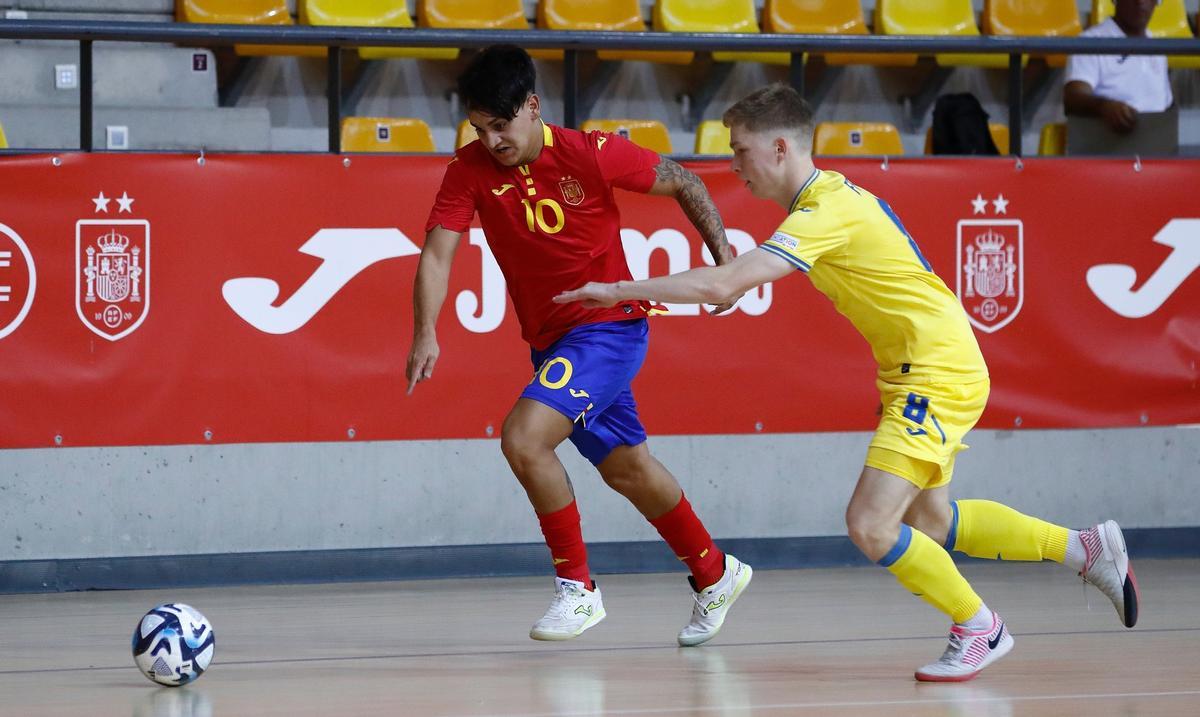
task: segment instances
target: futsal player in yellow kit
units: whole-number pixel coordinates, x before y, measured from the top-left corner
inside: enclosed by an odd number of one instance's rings
[[[1012,649],[1013,641],[1003,620],[982,601],[957,569],[948,552],[954,549],[975,557],[1008,560],[1052,560],[1064,564],[1101,590],[1114,603],[1122,624],[1131,628],[1137,620],[1138,591],[1119,525],[1111,520],[1081,531],[1069,530],[988,500],[949,500],[949,487],[957,453],[966,447],[962,440],[983,413],[989,390],[988,370],[961,304],[932,269],[888,203],[836,173],[815,168],[811,157],[812,111],[792,88],[775,84],[752,93],[725,112],[724,123],[731,128],[732,168],[756,197],[775,201],[789,213],[770,239],[728,264],[640,281],[589,284],[554,299],[599,307],[636,299],[678,303],[718,303],[801,270],[865,338],[877,361],[882,414],[845,517],[850,538],[865,555],[894,574],[902,586],[949,616],[953,622],[944,655],[914,673],[921,681],[964,681]]]

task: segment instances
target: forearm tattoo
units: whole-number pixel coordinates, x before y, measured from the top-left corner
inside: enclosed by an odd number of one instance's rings
[[[663,157],[656,169],[657,181],[677,187],[675,197],[688,218],[698,231],[718,264],[726,263],[733,259],[721,217],[711,197],[702,181],[693,173],[672,160]]]

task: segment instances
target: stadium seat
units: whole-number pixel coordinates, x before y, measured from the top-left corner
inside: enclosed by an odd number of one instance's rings
[[[815,127],[813,154],[819,155],[903,155],[903,147],[898,129],[890,123],[852,122],[821,122]]]
[[[482,29],[511,29],[524,30],[529,29],[522,0],[418,0],[417,7],[418,20],[422,27],[437,28]],[[539,51],[531,51],[530,54],[536,57],[545,55]],[[454,57],[458,55],[458,50],[453,48]]]
[[[996,146],[1000,154],[1008,154],[1010,147],[1010,139],[1009,128],[1007,125],[998,123],[988,123],[989,131]],[[932,154],[932,126],[926,130],[925,139],[924,152],[927,156]]]
[[[656,31],[671,32],[714,33],[759,33],[759,27],[757,21],[754,0],[655,0],[653,12],[653,26]],[[790,63],[790,53],[748,52],[713,52],[713,60],[720,62],[733,62],[744,61],[783,64]],[[686,65],[693,60],[693,52],[676,53],[685,58],[681,62]]]
[[[989,123],[989,131],[995,144],[1000,154],[1008,154],[1010,149],[1010,136],[1008,124]]]
[[[888,35],[980,36],[980,32],[976,22],[971,0],[876,0],[876,33]],[[965,54],[936,54],[935,58],[938,64],[947,66],[964,65],[975,65],[989,67],[1008,67],[1008,57],[1003,55]]]
[[[464,119],[459,123],[456,135],[456,141],[455,148],[458,149],[463,147],[479,138],[477,133],[468,120]]]
[[[342,150],[346,152],[435,152],[435,147],[430,127],[423,120],[411,118],[347,117],[342,119],[341,132]]]
[[[301,23],[316,26],[350,26],[412,28],[416,25],[408,12],[406,0],[300,0],[299,17]],[[365,47],[358,50],[362,59],[375,59],[401,57],[428,59],[454,59],[458,52],[452,48],[397,48]]]
[[[664,154],[668,154],[672,152],[670,137],[666,127],[662,122],[655,120],[623,119],[592,119],[584,122],[581,127],[582,131],[602,131],[620,135],[645,148]]]
[[[984,34],[1000,36],[1076,36],[1083,30],[1075,0],[1042,0],[1038,3],[1025,0],[985,0],[981,24]],[[1064,66],[1065,55],[1046,56],[1047,64],[1056,67]]]
[[[538,27],[543,29],[585,31],[629,31],[640,32],[646,29],[639,0],[542,0],[538,3],[537,16]],[[600,60],[638,60],[669,63],[678,61],[672,56],[687,54],[667,52],[601,50],[596,53]],[[557,56],[553,59],[561,58],[561,51],[551,51]]]
[[[1038,154],[1042,156],[1060,156],[1065,154],[1067,127],[1065,123],[1047,123],[1042,127],[1039,139]]]
[[[1184,0],[1163,0],[1153,12],[1147,28],[1147,35],[1153,38],[1178,38],[1189,39],[1194,37],[1188,19]],[[1093,0],[1089,24],[1094,25],[1102,22],[1114,14],[1115,8],[1113,0]],[[1168,57],[1169,68],[1200,68],[1200,56],[1173,55]],[[1200,13],[1196,21],[1200,24]]]
[[[786,34],[833,34],[854,35],[869,34],[861,4],[858,0],[766,0],[763,12],[763,32]],[[863,64],[898,66],[911,66],[917,62],[916,54],[886,53],[830,53],[824,55],[825,62],[830,65]]]
[[[694,154],[717,155],[732,155],[733,151],[730,147],[730,129],[719,120],[707,120],[700,123],[697,129],[694,150]]]
[[[295,24],[288,11],[286,0],[176,0],[176,20],[180,22],[226,24],[288,25]],[[235,51],[241,55],[290,55],[323,56],[327,54],[325,47],[303,46],[251,45],[235,45]]]

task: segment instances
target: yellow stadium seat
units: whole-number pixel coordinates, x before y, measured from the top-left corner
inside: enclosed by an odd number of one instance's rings
[[[986,0],[982,17],[982,30],[985,34],[1000,36],[1076,36],[1083,30],[1075,0],[1040,0],[1036,3],[1025,0]],[[1061,68],[1065,63],[1065,55],[1046,56],[1047,64]]]
[[[1047,123],[1041,129],[1039,141],[1038,154],[1044,156],[1058,156],[1065,155],[1067,128],[1066,123]]]
[[[1163,0],[1153,12],[1147,28],[1147,35],[1153,38],[1179,38],[1188,39],[1194,37],[1188,21],[1184,0]],[[1102,22],[1114,14],[1115,8],[1113,0],[1093,0],[1089,24],[1094,25]],[[1200,56],[1168,55],[1168,64],[1170,68],[1200,68]],[[1196,21],[1200,24],[1200,13]]]
[[[456,135],[456,141],[455,148],[458,149],[463,147],[479,138],[477,133],[468,120],[464,119],[459,123]]]
[[[754,0],[656,0],[653,11],[653,26],[656,31],[671,32],[714,33],[759,33]],[[713,60],[720,62],[734,62],[743,61],[790,64],[790,53],[748,52],[713,52]],[[693,53],[676,53],[683,57],[682,64],[689,64],[693,58]]]
[[[641,32],[646,30],[639,0],[541,0],[538,5],[537,15],[538,27],[543,29],[585,31],[628,31]],[[597,55],[600,60],[637,60],[657,62],[676,62],[675,56],[687,54],[665,52],[598,50]],[[561,59],[562,51],[551,51],[556,56],[552,59]]]
[[[294,24],[287,8],[286,0],[176,0],[176,20],[180,22],[226,24],[286,25]],[[242,55],[289,55],[324,56],[328,51],[323,47],[303,46],[249,45],[235,45],[235,51]]]
[[[585,121],[581,127],[582,131],[602,131],[620,135],[645,148],[664,154],[668,154],[672,152],[670,137],[666,127],[663,123],[656,120],[622,119],[594,119]]]
[[[1010,135],[1008,125],[997,123],[989,123],[988,125],[991,136],[1000,154],[1008,154],[1010,146]],[[926,130],[925,139],[924,152],[927,156],[932,154],[932,126]]]
[[[766,0],[763,12],[763,32],[787,34],[832,34],[855,35],[868,34],[862,6],[858,0]],[[829,53],[824,56],[825,62],[830,65],[863,64],[898,66],[911,66],[917,62],[916,54],[886,53]]]
[[[903,147],[898,129],[890,123],[852,122],[821,122],[815,127],[813,154],[821,155],[903,155]]]
[[[341,132],[342,150],[346,152],[435,152],[435,147],[430,127],[422,120],[413,118],[347,117],[342,119]]]
[[[316,26],[384,27],[413,28],[415,24],[408,11],[406,0],[300,0],[299,17],[301,23]],[[450,48],[379,48],[366,47],[358,49],[362,59],[376,59],[398,57],[430,59],[454,59],[457,55],[457,50]]]
[[[993,140],[1000,154],[1008,154],[1010,147],[1010,136],[1008,124],[989,123],[989,130]]]
[[[971,0],[876,0],[876,33],[890,35],[979,36],[980,32],[976,22]],[[1008,58],[1004,55],[962,54],[938,54],[934,56],[939,65],[975,65],[989,67],[1008,67]]]
[[[522,0],[418,0],[417,7],[418,18],[421,26],[433,28],[482,29],[513,29],[524,30],[529,29]],[[536,57],[545,55],[540,51],[531,51],[530,54]],[[456,57],[458,51],[452,50]]]
[[[1040,0],[1034,3],[1027,0],[985,0],[984,10],[982,18],[983,32],[990,35],[1019,36],[1071,36],[1079,34],[1082,30],[1078,9],[1075,0]]]
[[[697,129],[694,150],[694,154],[717,155],[733,155],[730,145],[730,128],[726,127],[721,120],[707,120],[700,123]]]

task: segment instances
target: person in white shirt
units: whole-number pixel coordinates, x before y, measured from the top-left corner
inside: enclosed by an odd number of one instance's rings
[[[1116,132],[1128,133],[1135,128],[1139,112],[1162,112],[1170,107],[1173,101],[1168,75],[1166,57],[1161,55],[1071,55],[1068,61],[1064,91],[1064,109],[1067,114],[1100,117]],[[1086,37],[1144,37],[1150,18],[1159,0],[1116,0],[1114,16],[1088,29],[1082,34]]]

